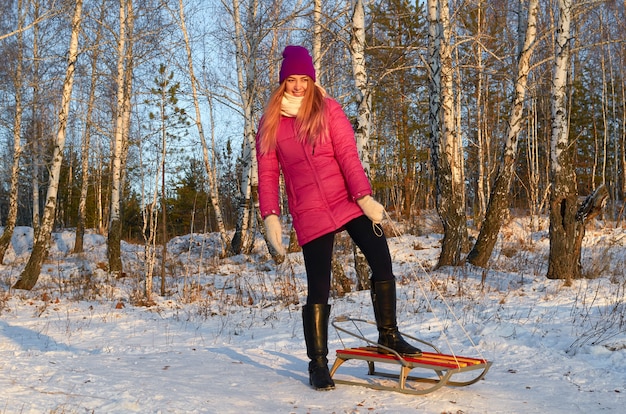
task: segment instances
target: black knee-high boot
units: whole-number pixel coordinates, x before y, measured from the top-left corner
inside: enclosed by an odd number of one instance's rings
[[[372,283],[371,290],[371,294],[375,317],[379,333],[378,343],[394,350],[400,354],[412,356],[417,356],[421,355],[422,351],[406,342],[398,330],[396,316],[396,288],[395,279],[387,281],[383,281]],[[379,352],[390,353],[384,349],[379,347]]]
[[[328,351],[327,341],[328,339],[328,324],[331,305],[323,304],[311,304],[309,305],[304,305],[302,310],[304,333],[307,351],[307,355],[311,361],[308,369],[309,373],[310,385],[317,390],[328,390],[336,388],[334,382],[330,376],[327,357]]]

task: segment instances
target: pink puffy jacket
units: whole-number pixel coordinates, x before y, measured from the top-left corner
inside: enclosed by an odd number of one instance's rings
[[[275,151],[261,156],[258,148],[259,142],[257,135],[257,152],[259,183],[258,189],[261,214],[263,218],[272,214],[280,215],[279,198],[279,163],[285,179],[289,210],[298,239],[298,244],[303,245],[325,234],[339,230],[349,221],[364,214],[354,200],[372,193],[371,187],[358,155],[352,126],[341,107],[335,100],[326,97],[326,113],[329,118],[330,140],[323,144],[317,144],[314,148],[307,143],[299,143],[295,131],[295,118],[282,117],[277,133],[277,145]]]

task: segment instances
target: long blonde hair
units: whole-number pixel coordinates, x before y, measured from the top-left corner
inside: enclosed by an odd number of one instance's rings
[[[312,146],[325,142],[329,135],[327,118],[325,115],[325,93],[322,88],[313,83],[312,79],[309,78],[309,86],[306,90],[302,103],[296,117],[296,126],[298,138],[301,142],[307,141]],[[276,145],[276,136],[280,122],[281,116],[281,102],[286,89],[286,82],[284,81],[277,87],[271,95],[266,106],[264,114],[261,121],[261,125],[259,135],[260,146],[260,151],[262,155],[274,150]]]

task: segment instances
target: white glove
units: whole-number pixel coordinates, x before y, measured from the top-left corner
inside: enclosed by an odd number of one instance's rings
[[[356,200],[357,203],[367,217],[375,224],[380,224],[384,217],[385,210],[382,204],[379,203],[370,196],[368,195],[363,197]]]
[[[274,214],[267,216],[264,221],[266,230],[266,235],[267,239],[271,245],[276,251],[280,255],[284,256],[286,252],[284,247],[282,243],[282,229],[280,221],[278,216]]]

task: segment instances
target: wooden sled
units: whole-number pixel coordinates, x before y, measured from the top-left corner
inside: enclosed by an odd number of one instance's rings
[[[390,348],[382,346],[340,326],[340,322],[362,322],[376,325],[370,321],[345,317],[334,318],[332,324],[337,330],[359,338],[373,345],[360,347],[341,349],[336,351],[336,359],[330,371],[331,378],[335,375],[339,367],[348,360],[362,360],[368,362],[368,375],[395,379],[394,385],[386,385],[380,382],[366,381],[356,381],[333,378],[335,383],[340,384],[357,385],[379,390],[395,391],[408,394],[421,395],[427,394],[445,386],[459,387],[474,384],[485,376],[492,363],[482,358],[472,358],[446,354],[441,353],[434,345],[404,333],[402,335],[433,348],[434,352],[423,352],[421,356],[402,356]],[[397,365],[401,366],[399,374],[377,371],[375,367],[376,363]],[[418,369],[429,373],[431,375],[410,376],[410,371]],[[378,351],[379,346],[389,353],[382,353]],[[413,383],[421,384],[417,388]],[[472,374],[463,374],[472,371]]]

